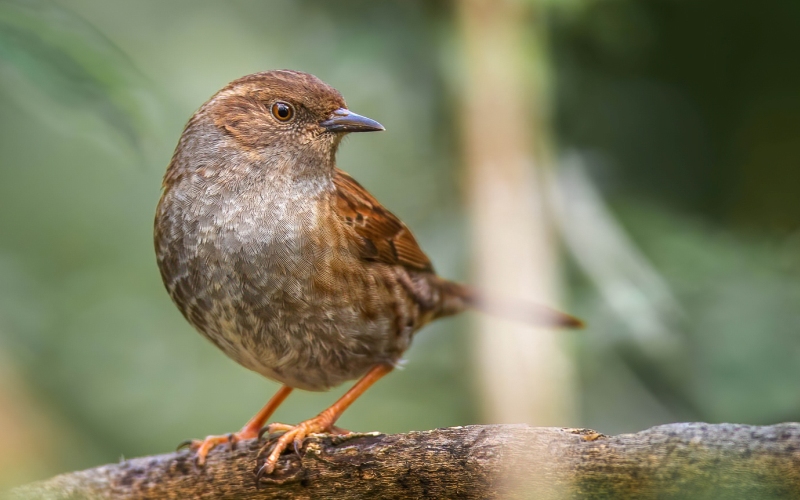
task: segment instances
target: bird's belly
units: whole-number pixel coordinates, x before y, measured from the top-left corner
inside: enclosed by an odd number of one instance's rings
[[[396,361],[408,345],[410,333],[398,330],[398,284],[386,279],[377,268],[364,266],[348,248],[344,234],[320,230],[318,222],[325,219],[312,204],[283,200],[262,204],[226,204],[207,195],[189,199],[178,199],[167,193],[159,210],[161,230],[156,239],[162,276],[172,298],[184,315],[199,331],[233,359],[248,368],[289,386],[310,390],[324,390],[361,375],[377,363]]]
[[[377,274],[348,259],[355,259],[349,253],[338,249],[335,238],[318,241],[305,237],[294,238],[284,232],[278,240],[259,236],[256,243],[219,246],[226,238],[215,238],[213,247],[208,246],[197,252],[197,258],[188,258],[183,280],[178,279],[173,296],[186,317],[199,331],[233,359],[248,368],[287,385],[308,390],[324,390],[360,376],[377,363],[396,361],[407,347],[409,338],[398,333],[392,286]]]
[[[210,305],[213,312],[206,317],[212,318],[200,330],[229,356],[247,368],[290,386],[310,390],[324,390],[362,375],[378,362],[395,362],[406,347],[397,337],[393,310],[374,310],[366,316],[363,305],[375,301],[366,296],[372,287],[373,294],[379,287],[369,284],[370,276],[340,276],[338,294],[321,293],[316,286],[317,276],[285,276],[278,280],[254,281],[252,276],[233,275],[232,280],[238,280],[243,293],[212,301]],[[342,297],[346,288],[348,297]]]

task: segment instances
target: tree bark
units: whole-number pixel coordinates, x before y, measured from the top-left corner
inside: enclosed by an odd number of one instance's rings
[[[243,442],[234,451],[218,448],[211,453],[205,468],[196,468],[189,451],[132,459],[23,486],[11,491],[11,499],[208,499],[212,498],[261,499],[286,498],[317,499],[460,498],[611,498],[615,499],[682,498],[800,498],[800,424],[792,423],[761,427],[731,424],[682,423],[659,426],[634,434],[607,436],[585,429],[535,428],[520,424],[458,427],[395,435],[361,434],[348,438],[324,437],[307,439],[299,454],[284,454],[275,473],[256,481],[259,442]]]

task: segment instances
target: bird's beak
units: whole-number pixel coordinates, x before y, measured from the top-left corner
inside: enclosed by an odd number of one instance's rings
[[[321,122],[319,125],[331,132],[360,132],[381,131],[386,130],[381,124],[374,120],[354,113],[345,108],[341,108],[334,111],[329,119]]]

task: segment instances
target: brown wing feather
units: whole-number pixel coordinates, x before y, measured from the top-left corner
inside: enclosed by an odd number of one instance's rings
[[[344,223],[352,228],[360,238],[359,245],[363,259],[398,265],[421,271],[433,272],[433,266],[407,227],[393,214],[387,210],[364,188],[345,172],[336,169],[334,175],[334,183],[337,189],[334,210]]]

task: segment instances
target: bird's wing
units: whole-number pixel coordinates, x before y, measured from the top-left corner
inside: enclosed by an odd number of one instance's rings
[[[424,253],[408,228],[393,214],[386,209],[363,187],[345,172],[336,168],[333,179],[336,189],[334,204],[334,210],[343,223],[351,227],[359,238],[357,244],[362,257],[366,260],[398,265],[420,271],[433,272],[432,264]]]

